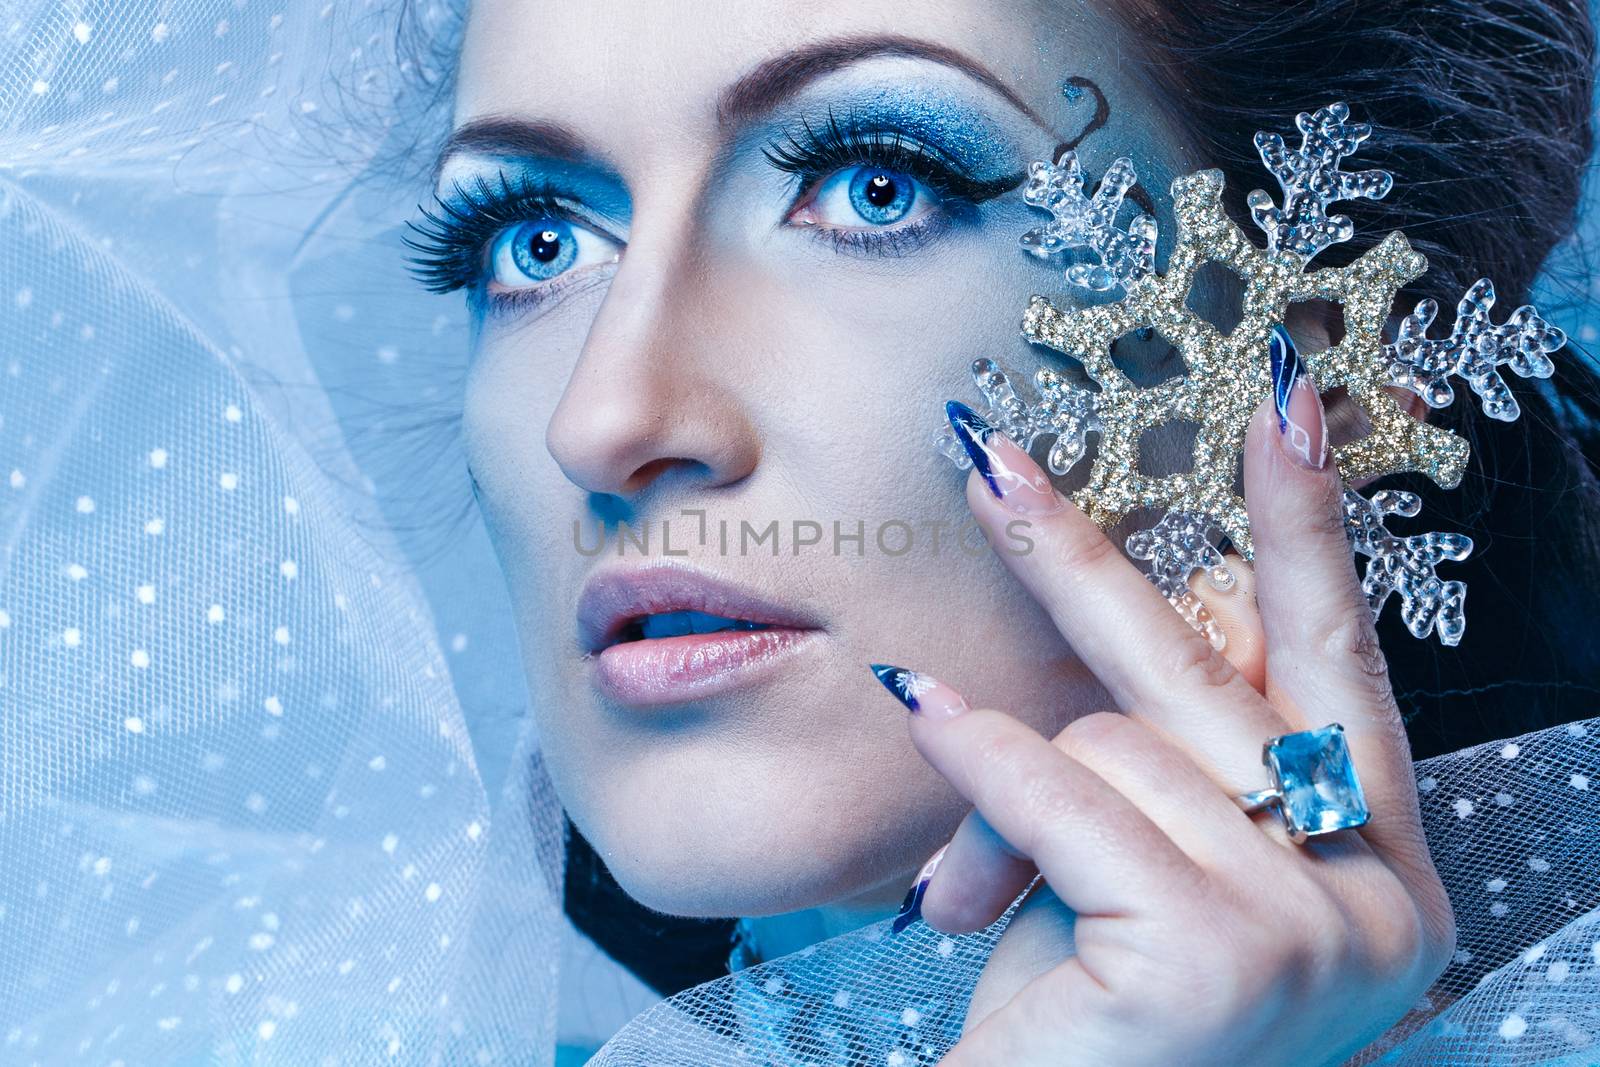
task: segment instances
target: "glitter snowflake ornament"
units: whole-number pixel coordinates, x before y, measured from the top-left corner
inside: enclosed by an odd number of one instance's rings
[[[1426,260],[1396,231],[1343,267],[1308,268],[1318,253],[1353,236],[1351,220],[1327,209],[1339,201],[1383,198],[1393,185],[1389,173],[1342,167],[1372,132],[1338,103],[1295,117],[1301,144],[1293,149],[1277,134],[1259,133],[1254,145],[1280,189],[1279,200],[1258,189],[1246,201],[1265,247],[1251,240],[1222,209],[1222,173],[1207,169],[1173,181],[1174,246],[1164,273],[1155,271],[1156,222],[1142,213],[1121,229],[1116,220],[1136,176],[1127,158],[1114,161],[1091,196],[1075,152],[1031,165],[1023,199],[1052,217],[1020,238],[1024,249],[1042,258],[1069,252],[1068,285],[1093,293],[1123,291],[1115,302],[1061,306],[1035,294],[1021,318],[1024,337],[1077,361],[1095,389],[1047,367],[1034,374],[1034,400],[1024,399],[994,360],[980,359],[971,367],[990,421],[1024,448],[1053,435],[1048,467],[1063,476],[1089,455],[1089,434],[1098,439],[1085,484],[1072,501],[1107,530],[1137,509],[1157,509],[1161,519],[1127,538],[1130,555],[1149,564],[1148,576],[1188,621],[1221,648],[1223,633],[1190,584],[1198,571],[1221,589],[1233,581],[1220,550],[1224,537],[1247,559],[1254,555],[1245,503],[1237,492],[1244,439],[1253,411],[1271,389],[1269,343],[1293,303],[1320,299],[1340,306],[1346,332],[1338,344],[1302,357],[1319,392],[1342,387],[1367,418],[1368,432],[1331,450],[1346,481],[1404,472],[1420,472],[1445,489],[1459,484],[1470,451],[1465,438],[1408,414],[1386,387],[1410,388],[1435,408],[1453,402],[1452,376],[1466,382],[1492,418],[1511,421],[1519,410],[1501,372],[1548,378],[1565,335],[1525,305],[1497,325],[1490,316],[1495,294],[1487,279],[1468,289],[1449,337],[1428,337],[1438,306],[1425,299],[1403,320],[1392,343],[1382,333],[1400,291],[1426,271]],[[1382,525],[1390,515],[1415,516],[1421,503],[1413,494],[1384,490],[1368,499],[1350,489],[1345,498],[1346,529],[1354,553],[1368,557],[1363,584],[1374,617],[1396,592],[1410,632],[1454,646],[1464,634],[1464,584],[1438,578],[1437,565],[1466,558],[1472,541],[1459,534],[1394,535]],[[1178,351],[1185,373],[1150,386],[1136,385],[1112,358],[1112,343],[1135,331],[1154,331]],[[1186,305],[1196,275],[1207,262],[1227,268],[1245,281],[1240,322],[1225,334]],[[1172,422],[1194,425],[1191,469],[1158,476],[1139,469],[1140,438]],[[970,463],[947,427],[937,435],[937,446],[960,467]]]

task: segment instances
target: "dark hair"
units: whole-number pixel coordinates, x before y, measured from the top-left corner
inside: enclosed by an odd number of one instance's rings
[[[1292,134],[1291,116],[1343,99],[1374,132],[1353,162],[1390,171],[1396,184],[1385,200],[1341,203],[1358,237],[1323,254],[1318,263],[1346,262],[1396,228],[1429,258],[1429,269],[1404,295],[1404,309],[1425,295],[1451,310],[1476,278],[1490,276],[1498,293],[1497,320],[1524,301],[1551,252],[1572,235],[1591,152],[1595,38],[1586,0],[1432,0],[1418,4],[1367,0],[1118,0],[1142,47],[1136,59],[1193,138],[1198,155],[1227,175],[1227,205],[1242,216],[1245,191],[1271,182],[1252,146],[1257,129]],[[1476,545],[1469,561],[1440,567],[1469,585],[1467,633],[1455,649],[1410,637],[1391,602],[1378,625],[1415,754],[1422,757],[1584,716],[1600,679],[1600,629],[1588,624],[1600,565],[1600,498],[1592,434],[1600,411],[1600,370],[1575,341],[1557,353],[1555,379],[1540,384],[1506,374],[1524,413],[1511,425],[1488,420],[1464,385],[1452,406],[1432,412],[1430,418],[1469,439],[1474,455],[1461,487],[1446,492],[1420,476],[1388,478],[1379,484],[1418,492],[1425,509],[1415,520],[1391,521],[1398,533],[1432,529],[1467,532]],[[1588,300],[1587,276],[1575,241],[1544,278],[1559,300],[1563,283],[1576,302]]]
[[[1397,181],[1387,199],[1340,205],[1356,224],[1357,238],[1324,253],[1318,264],[1346,261],[1395,228],[1429,257],[1430,269],[1405,295],[1434,297],[1448,310],[1479,275],[1494,279],[1503,315],[1525,299],[1551,252],[1572,234],[1591,148],[1594,30],[1583,0],[1110,0],[1141,43],[1136,61],[1192,137],[1198,157],[1225,171],[1229,207],[1243,219],[1243,195],[1267,179],[1251,144],[1258,129],[1291,134],[1292,115],[1341,100],[1375,131],[1358,158],[1361,166],[1388,169]],[[1410,637],[1391,602],[1378,625],[1418,758],[1582,716],[1600,675],[1600,643],[1587,620],[1595,591],[1600,505],[1590,436],[1600,414],[1600,370],[1575,343],[1557,353],[1557,375],[1547,389],[1508,375],[1523,417],[1510,425],[1489,422],[1467,390],[1430,417],[1470,439],[1475,459],[1460,489],[1444,492],[1423,479],[1391,478],[1382,483],[1419,492],[1426,508],[1412,527],[1469,532],[1477,546],[1472,559],[1449,570],[1470,584],[1469,627],[1458,649]],[[723,974],[734,922],[677,918],[652,911],[627,896],[583,837],[568,825],[565,908],[578,929],[664,996]],[[452,63],[437,47],[413,49],[415,71],[437,103],[447,100]],[[1546,282],[1587,300],[1587,272],[1569,262],[1546,267]],[[416,142],[401,142],[405,155],[416,158]]]

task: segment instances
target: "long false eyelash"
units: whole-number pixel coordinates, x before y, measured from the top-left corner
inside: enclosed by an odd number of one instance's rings
[[[802,119],[801,132],[787,134],[784,144],[770,146],[761,150],[773,167],[801,178],[803,194],[817,181],[844,166],[863,163],[907,174],[925,183],[943,198],[978,204],[1015,188],[1026,178],[1025,172],[987,180],[974,179],[953,157],[935,147],[908,140],[900,131],[861,126],[852,121],[841,122],[830,109],[825,126],[820,131]]]
[[[582,222],[555,200],[555,191],[546,183],[536,183],[522,177],[511,179],[502,170],[496,183],[479,173],[469,185],[454,181],[454,199],[433,196],[434,207],[419,205],[420,222],[407,221],[405,225],[419,237],[403,234],[400,240],[419,255],[406,259],[414,276],[431,292],[446,293],[473,285],[481,275],[484,246],[505,226],[533,218],[552,217]]]

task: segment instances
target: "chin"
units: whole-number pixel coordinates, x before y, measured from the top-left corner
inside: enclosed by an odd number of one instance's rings
[[[882,776],[852,777],[857,768],[843,755],[828,764],[776,752],[770,760],[710,761],[674,770],[671,752],[656,752],[646,768],[611,767],[603,774],[583,774],[585,784],[568,804],[569,814],[625,892],[647,907],[668,914],[698,917],[763,916],[810,908],[853,897],[888,880],[896,880],[926,857],[918,828],[906,826],[919,820],[915,800],[885,789]]]

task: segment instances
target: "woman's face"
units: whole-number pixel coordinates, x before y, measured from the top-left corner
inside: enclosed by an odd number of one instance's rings
[[[1020,316],[1031,292],[1066,299],[1061,266],[1025,254],[1017,237],[1047,217],[1021,200],[1026,166],[1076,142],[1089,175],[1126,153],[1157,197],[1187,164],[1155,98],[1120,64],[1118,28],[1084,4],[941,0],[906,8],[820,0],[638,4],[604,0],[475,0],[460,65],[454,141],[439,176],[445,198],[459,181],[482,203],[513,195],[484,257],[464,418],[472,475],[515,601],[521,645],[549,771],[570,814],[628,892],[657,909],[689,915],[768,914],[845,900],[896,901],[914,869],[953,829],[967,807],[910,745],[899,705],[882,692],[868,664],[890,663],[933,672],[963,693],[1051,731],[1106,700],[1044,615],[969,528],[960,475],[930,444],[947,398],[975,401],[970,362],[992,356],[1024,381],[1048,354],[1020,339]],[[685,635],[685,625],[722,626],[717,616],[765,626]]]

